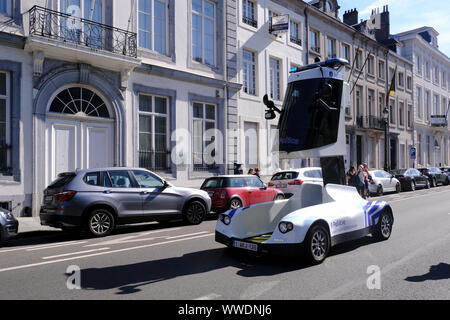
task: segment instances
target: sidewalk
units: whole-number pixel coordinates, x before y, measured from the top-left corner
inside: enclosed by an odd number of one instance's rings
[[[19,221],[19,233],[31,232],[42,231],[53,231],[57,230],[57,229],[45,226],[41,226],[39,217],[20,217],[16,219]]]

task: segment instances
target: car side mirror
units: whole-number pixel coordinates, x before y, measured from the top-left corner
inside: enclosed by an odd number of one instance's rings
[[[264,183],[262,187],[259,189],[263,190],[267,190],[268,188],[267,184]]]
[[[166,180],[163,180],[163,189],[165,189],[169,187],[170,186]]]

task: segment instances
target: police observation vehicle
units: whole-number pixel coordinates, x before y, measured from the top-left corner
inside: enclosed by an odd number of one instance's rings
[[[219,216],[216,227],[215,240],[229,247],[238,248],[255,252],[291,256],[304,255],[311,262],[316,264],[324,261],[329,253],[331,247],[339,243],[364,237],[370,234],[380,241],[387,240],[391,236],[394,220],[393,211],[390,205],[383,201],[367,201],[362,199],[354,187],[346,186],[344,158],[346,151],[344,109],[351,104],[349,83],[344,82],[344,67],[349,61],[342,59],[331,59],[291,70],[284,102],[281,111],[265,95],[263,103],[267,106],[266,119],[275,119],[275,112],[280,113],[278,128],[278,144],[275,148],[279,151],[279,159],[319,158],[323,174],[324,186],[305,182],[299,190],[288,200],[280,200],[227,211]]]

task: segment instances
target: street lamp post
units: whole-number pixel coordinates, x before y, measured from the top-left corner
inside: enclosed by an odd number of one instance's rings
[[[388,136],[389,116],[389,111],[387,107],[386,106],[383,110],[384,127],[385,141],[384,163],[384,169],[387,173],[389,171],[388,156],[389,152],[388,145]]]

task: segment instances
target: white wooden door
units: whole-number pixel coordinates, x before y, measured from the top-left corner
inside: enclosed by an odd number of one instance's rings
[[[55,119],[47,119],[46,138],[46,186],[55,179],[59,173],[89,168],[108,167],[114,165],[113,143],[114,139],[113,132],[113,123],[96,123]]]

